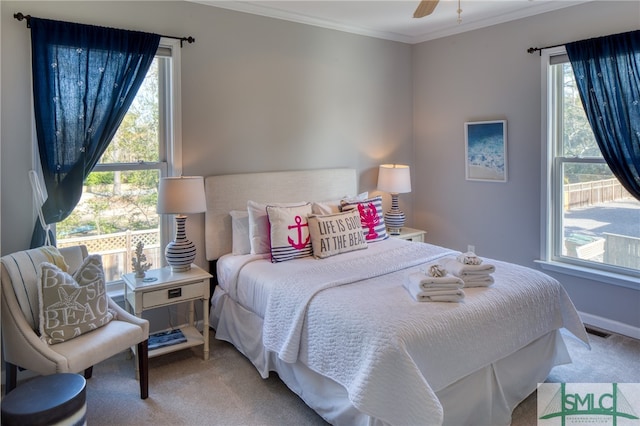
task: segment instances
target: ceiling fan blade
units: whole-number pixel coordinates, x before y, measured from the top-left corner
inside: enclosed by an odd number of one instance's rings
[[[439,1],[440,0],[422,0],[415,11],[413,17],[416,18],[420,18],[429,15],[433,12]]]

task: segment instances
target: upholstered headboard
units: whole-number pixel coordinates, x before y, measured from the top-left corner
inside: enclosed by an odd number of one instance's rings
[[[207,209],[205,215],[205,236],[206,258],[210,261],[215,260],[232,250],[232,232],[230,210],[246,210],[248,200],[263,202],[323,201],[358,194],[357,174],[355,169],[340,168],[338,169],[317,169],[313,170],[266,172],[209,176],[205,178],[205,186]]]

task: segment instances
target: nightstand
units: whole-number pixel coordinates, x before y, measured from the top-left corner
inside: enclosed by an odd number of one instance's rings
[[[399,235],[394,235],[390,234],[391,237],[403,239],[410,241],[417,242],[424,242],[425,240],[426,231],[406,227],[402,227]]]
[[[172,305],[184,302],[190,302],[189,307],[188,323],[179,327],[187,339],[185,342],[150,350],[148,355],[151,357],[203,344],[204,360],[209,360],[209,298],[210,292],[209,279],[213,276],[199,267],[192,264],[191,269],[184,272],[173,272],[170,267],[148,270],[144,278],[136,278],[134,273],[122,275],[125,283],[125,300],[136,316],[140,317],[143,311],[155,308]],[[194,304],[195,300],[202,300],[203,312],[203,333],[199,332],[196,327],[194,315]]]

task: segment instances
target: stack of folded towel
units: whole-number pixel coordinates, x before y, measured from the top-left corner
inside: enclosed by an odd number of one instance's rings
[[[494,279],[491,275],[495,270],[495,266],[491,264],[486,263],[472,252],[467,252],[459,255],[455,258],[451,257],[444,258],[439,262],[439,266],[446,270],[454,276],[462,279],[465,287],[485,287],[494,283]]]
[[[421,302],[459,302],[464,299],[465,295],[462,289],[464,285],[463,280],[458,277],[436,273],[434,277],[428,273],[422,272],[414,272],[407,275],[404,284],[405,287],[415,300]]]

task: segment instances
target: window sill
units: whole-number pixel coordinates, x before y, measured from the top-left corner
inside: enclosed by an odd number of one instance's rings
[[[117,302],[124,300],[124,293],[125,295],[124,286],[124,281],[119,280],[117,281],[111,282],[107,284],[106,289],[107,295]]]
[[[636,290],[640,290],[640,285],[637,277],[596,270],[589,268],[582,267],[565,263],[541,260],[537,260],[534,262],[539,263],[542,269],[574,276],[612,285],[624,287]]]

